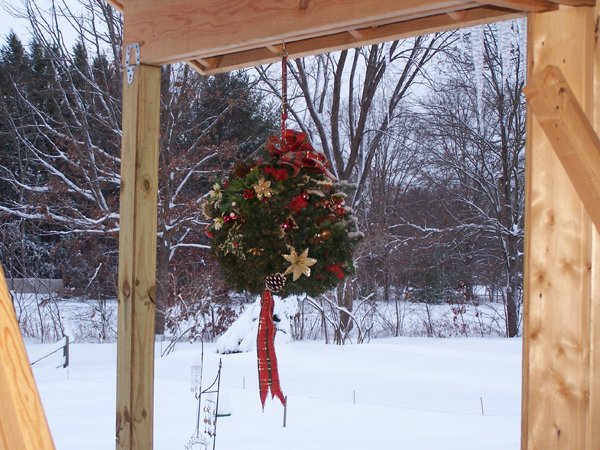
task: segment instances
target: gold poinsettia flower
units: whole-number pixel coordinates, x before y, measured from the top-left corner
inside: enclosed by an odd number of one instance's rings
[[[299,256],[294,248],[295,247],[290,247],[290,254],[286,255],[281,255],[291,264],[284,273],[284,275],[293,274],[293,281],[296,281],[303,274],[308,277],[310,277],[311,271],[309,266],[316,264],[317,260],[313,258],[308,257],[308,253],[309,249],[307,247]]]
[[[208,194],[209,198],[215,198],[220,199],[222,198],[222,194],[221,187],[218,183],[214,183],[216,184],[213,184],[212,190],[210,190]]]
[[[224,224],[224,219],[220,217],[218,217],[214,219],[214,226],[215,230],[220,230]]]
[[[254,190],[255,190],[257,198],[260,200],[264,198],[270,198],[274,192],[271,188],[271,181],[267,181],[262,177],[260,177],[257,183],[253,185]]]

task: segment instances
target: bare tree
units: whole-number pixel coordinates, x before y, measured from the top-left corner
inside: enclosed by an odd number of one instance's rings
[[[521,92],[525,82],[525,59],[520,46],[519,29],[513,21],[513,28],[503,30],[508,36],[499,35],[495,26],[486,26],[484,44],[485,69],[481,86],[473,82],[473,66],[470,58],[458,50],[447,62],[455,69],[443,82],[433,87],[434,92],[423,105],[425,109],[420,126],[421,139],[433,157],[426,172],[430,182],[438,190],[445,201],[442,205],[447,215],[447,223],[433,227],[422,223],[418,228],[421,232],[431,234],[446,234],[453,237],[447,243],[456,242],[458,232],[463,246],[464,263],[482,271],[486,269],[482,263],[496,268],[502,285],[506,310],[506,333],[508,337],[516,336],[519,330],[522,268],[525,122],[524,100]],[[503,51],[499,39],[507,39],[510,45]],[[479,94],[482,100],[480,106],[477,101]]]
[[[392,137],[396,126],[404,119],[403,103],[423,79],[423,69],[455,38],[450,34],[437,34],[430,36],[423,36],[408,40],[343,51],[311,58],[297,59],[287,64],[293,80],[290,86],[290,115],[299,127],[307,132],[316,146],[321,148],[332,164],[332,171],[340,180],[354,182],[357,188],[349,203],[356,207],[363,201],[368,182],[368,177],[375,158]],[[336,295],[340,312],[340,331],[346,334],[354,324],[348,312],[352,312],[352,297],[342,290]],[[259,72],[265,85],[277,96],[280,92],[278,80],[268,68],[260,68]]]
[[[11,92],[0,100],[0,111],[13,147],[20,152],[13,164],[0,164],[0,183],[15,194],[0,200],[0,215],[36,225],[36,233],[57,244],[68,245],[65,256],[73,260],[85,252],[78,268],[62,265],[69,274],[80,271],[79,285],[86,286],[92,277],[102,281],[92,286],[108,286],[113,296],[116,291],[116,252],[119,227],[119,213],[122,66],[121,51],[122,18],[102,0],[81,0],[78,11],[72,10],[73,4],[65,0],[52,2],[51,11],[43,11],[34,0],[24,0],[22,13],[28,18],[33,37],[31,55],[32,74],[25,82],[19,73],[11,72],[12,77],[4,88]],[[182,267],[185,261],[200,271],[207,248],[203,220],[200,213],[203,193],[209,191],[210,179],[230,167],[233,153],[241,148],[249,152],[265,138],[272,123],[260,96],[253,93],[250,81],[243,73],[205,79],[185,65],[174,65],[163,69],[161,123],[161,169],[159,173],[157,332],[162,333],[169,296],[177,298],[169,289],[169,269],[181,268],[183,274],[190,273],[189,267]],[[76,32],[77,42],[68,42],[63,36],[65,19]]]

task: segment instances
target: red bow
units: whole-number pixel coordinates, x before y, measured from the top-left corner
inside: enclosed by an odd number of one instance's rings
[[[266,147],[269,153],[273,156],[279,156],[281,164],[291,165],[294,170],[294,176],[297,176],[301,168],[316,169],[332,180],[335,180],[335,176],[329,172],[328,167],[329,163],[324,154],[315,150],[309,141],[305,133],[287,129],[286,128],[283,140],[280,136],[272,136],[268,138]]]

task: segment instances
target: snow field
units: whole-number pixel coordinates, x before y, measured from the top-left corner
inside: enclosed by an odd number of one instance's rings
[[[256,358],[254,353],[217,355],[214,344],[205,345],[205,387],[214,377],[220,356],[223,361],[222,395],[228,396],[233,412],[231,416],[218,419],[216,449],[221,450],[371,450],[497,450],[517,449],[519,445],[520,416],[521,341],[502,339],[450,339],[395,338],[375,340],[365,345],[332,346],[316,342],[297,342],[277,347],[283,391],[288,397],[287,428],[282,428],[283,408],[277,401],[269,399],[262,413],[257,389]],[[114,448],[116,344],[76,344],[71,346],[71,368],[55,369],[60,354],[36,364],[34,371],[58,450],[106,450]],[[175,352],[160,359],[160,342],[157,346],[155,377],[155,450],[182,449],[194,430],[196,402],[190,389],[191,366],[200,362],[200,344],[180,344]],[[31,344],[28,348],[32,360],[55,347]],[[481,414],[480,396],[483,400],[485,416]]]

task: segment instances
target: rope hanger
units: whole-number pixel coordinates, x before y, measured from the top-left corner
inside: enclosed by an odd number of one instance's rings
[[[282,60],[281,64],[282,66],[282,91],[281,95],[282,103],[281,130],[281,135],[283,141],[285,138],[286,126],[286,122],[288,118],[288,114],[287,79],[287,69],[288,53],[286,47],[284,40],[282,43],[282,54],[281,52]]]

